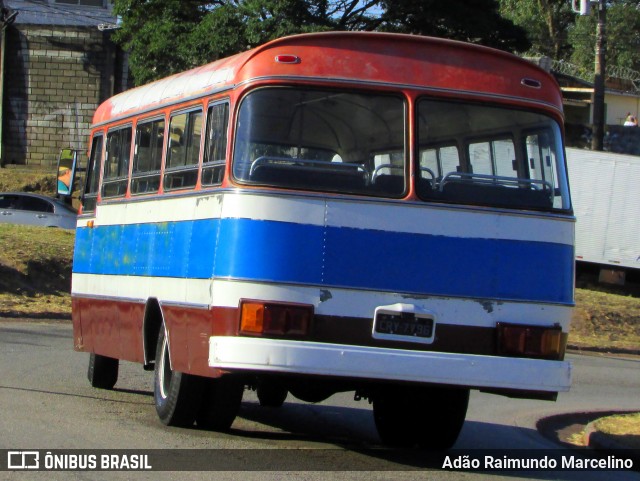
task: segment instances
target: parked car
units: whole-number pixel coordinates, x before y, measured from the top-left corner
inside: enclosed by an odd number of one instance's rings
[[[17,192],[9,192],[7,193],[0,193],[0,223],[22,224],[49,227],[58,227],[66,229],[75,229],[77,212],[71,207],[56,199],[42,195],[29,193]]]

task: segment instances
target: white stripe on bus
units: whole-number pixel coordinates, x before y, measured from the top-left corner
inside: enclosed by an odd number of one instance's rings
[[[138,276],[118,276],[83,274],[73,274],[72,296],[118,299],[125,301],[143,302],[150,297],[155,297],[162,303],[204,308],[211,306],[237,308],[241,299],[254,299],[307,304],[314,305],[316,314],[329,316],[371,318],[377,306],[399,303],[413,304],[434,314],[437,322],[453,325],[471,325],[481,327],[494,327],[496,322],[518,323],[548,326],[551,319],[567,332],[571,317],[571,306],[515,302],[418,296],[414,297],[404,294],[381,293],[337,288],[325,289],[304,286],[267,284],[244,281],[163,278]]]
[[[548,218],[529,214],[510,213],[499,211],[474,211],[434,205],[426,210],[424,204],[416,205],[405,203],[401,205],[391,205],[369,201],[343,201],[336,199],[322,199],[304,196],[224,192],[179,197],[155,198],[146,201],[105,204],[99,206],[94,226],[172,222],[213,218],[243,218],[321,226],[326,225],[338,227],[433,235],[461,238],[470,238],[516,240],[573,245],[573,224],[571,219],[561,223],[557,217]]]

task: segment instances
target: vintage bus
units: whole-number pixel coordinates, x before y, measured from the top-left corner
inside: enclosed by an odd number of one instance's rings
[[[383,444],[444,449],[453,445],[465,419],[471,389],[515,397],[552,400],[570,386],[570,365],[564,357],[573,303],[574,224],[564,157],[562,99],[553,77],[533,64],[501,51],[447,40],[397,34],[333,32],[292,36],[117,95],[98,106],[91,131],[88,166],[76,236],[72,284],[74,349],[90,353],[88,376],[93,387],[111,389],[117,381],[119,360],[133,361],[155,371],[155,406],[163,424],[223,430],[231,427],[246,388],[255,389],[261,405],[280,406],[289,394],[303,401],[319,402],[338,392],[354,391],[356,399],[368,399]]]

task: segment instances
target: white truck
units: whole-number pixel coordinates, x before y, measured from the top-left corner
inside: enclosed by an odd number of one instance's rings
[[[572,148],[566,149],[571,194],[576,218],[576,260],[597,264],[621,271],[625,268],[640,269],[640,156],[617,154]]]

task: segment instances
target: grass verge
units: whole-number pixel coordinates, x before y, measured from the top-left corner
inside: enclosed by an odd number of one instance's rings
[[[640,412],[630,414],[618,415],[602,418],[594,423],[594,427],[600,432],[605,434],[619,443],[631,449],[640,450]]]
[[[565,440],[570,444],[577,447],[586,447],[588,439],[588,432],[596,431],[605,436],[607,440],[611,443],[611,447],[618,446],[622,446],[626,449],[640,450],[640,412],[635,413],[619,414],[609,416],[605,416],[591,423],[582,430],[571,435]]]
[[[61,318],[70,318],[71,301],[70,296],[70,285],[74,236],[74,231],[58,229],[7,224],[0,224],[0,299],[0,317]]]
[[[576,306],[573,316],[569,340],[570,345],[579,348],[600,349],[606,352],[627,351],[640,351],[640,298],[621,293],[590,290],[592,289],[577,288],[575,292]]]
[[[10,165],[0,169],[0,192],[33,192],[48,195],[54,195],[56,187],[56,170],[55,166],[46,167],[36,166],[22,166]]]

